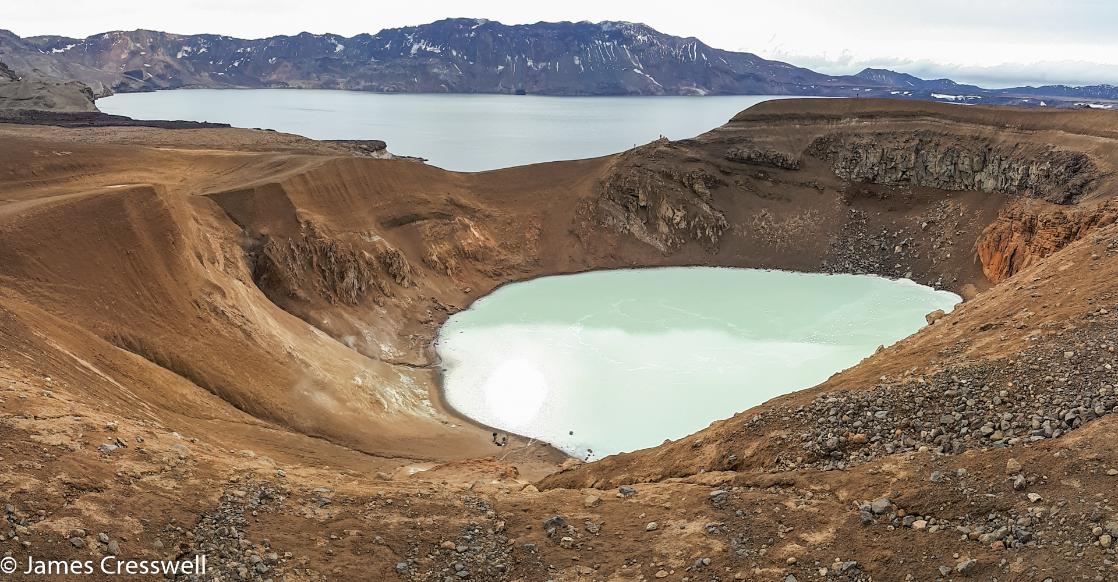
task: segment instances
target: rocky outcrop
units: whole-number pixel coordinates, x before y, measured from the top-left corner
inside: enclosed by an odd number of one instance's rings
[[[0,82],[9,81],[17,81],[19,78],[17,74],[10,68],[2,62],[0,62]]]
[[[267,293],[302,300],[321,298],[333,304],[355,305],[370,294],[378,304],[385,296],[393,296],[393,286],[412,287],[412,268],[402,253],[380,240],[361,246],[327,236],[310,224],[305,224],[300,237],[292,239],[274,238],[267,235],[254,255],[254,268],[253,277],[259,287]]]
[[[27,125],[44,125],[73,128],[110,127],[145,127],[167,129],[229,128],[229,124],[190,121],[138,120],[123,116],[106,114],[99,111],[66,111],[35,109],[0,109],[0,123]]]
[[[1101,205],[1088,208],[1053,208],[1030,203],[1017,204],[1006,209],[985,229],[976,245],[976,253],[985,274],[991,282],[998,283],[1035,264],[1096,229],[1113,223],[1118,217],[1118,204],[1108,202]]]
[[[717,250],[721,235],[729,226],[724,214],[712,204],[710,189],[720,183],[719,179],[703,169],[684,170],[674,167],[655,169],[635,161],[641,154],[656,157],[660,148],[671,148],[665,139],[637,150],[604,179],[598,187],[599,195],[595,203],[594,213],[598,222],[621,232],[629,234],[665,253],[670,253],[691,242],[697,243],[709,251]]]
[[[97,112],[92,90],[84,84],[77,81],[70,81],[37,75],[27,75],[21,76],[0,61],[0,111],[22,110],[64,112]]]
[[[389,159],[393,157],[388,153],[386,141],[378,140],[323,140],[337,145],[350,151],[357,155],[365,157],[371,157],[381,159]]]
[[[838,133],[817,138],[809,148],[809,153],[830,163],[836,175],[846,180],[889,185],[923,186],[947,190],[971,190],[1008,194],[1018,194],[1059,204],[1073,203],[1090,191],[1100,177],[1100,171],[1086,154],[1042,145],[998,143],[979,138],[968,138],[919,130],[912,134],[890,133]]]
[[[498,243],[488,229],[467,217],[460,216],[438,221],[425,221],[418,226],[425,244],[423,263],[434,271],[453,278],[460,277],[467,268],[485,268],[486,264],[506,265],[510,262],[508,257],[501,253]]]
[[[764,103],[735,118],[729,125],[690,140],[651,143],[617,157],[599,183],[591,205],[596,222],[653,247],[671,261],[689,263],[704,255],[683,248],[690,244],[745,266],[763,266],[907,278],[967,295],[1006,278],[1113,220],[1114,206],[1098,204],[1113,195],[1114,167],[1108,145],[1112,129],[1105,113],[1094,111],[1056,113],[933,105],[919,108],[891,101],[807,100]],[[794,248],[798,263],[785,262]],[[945,123],[929,122],[937,116],[948,117]]]
[[[766,165],[784,169],[794,170],[800,167],[800,157],[784,152],[752,145],[744,145],[729,148],[725,155],[725,159],[735,162],[744,163]]]

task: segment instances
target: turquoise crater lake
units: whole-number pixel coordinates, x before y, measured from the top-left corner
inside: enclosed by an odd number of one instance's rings
[[[890,345],[925,326],[924,315],[939,308],[949,312],[961,299],[956,295],[907,281],[867,276],[808,274],[766,270],[685,267],[595,272],[543,278],[507,285],[450,318],[442,328],[435,346],[443,364],[446,402],[468,417],[500,429],[546,441],[579,458],[594,458],[648,447],[686,435],[781,394],[812,386],[872,354],[879,345]]]
[[[374,139],[386,141],[392,153],[427,158],[432,165],[455,171],[480,171],[549,161],[590,158],[615,153],[655,140],[661,135],[674,139],[690,138],[722,125],[739,112],[755,104],[778,96],[626,97],[567,97],[447,94],[390,94],[329,90],[258,89],[240,90],[191,89],[115,95],[97,100],[97,106],[106,113],[129,116],[138,119],[224,122],[237,127],[272,129],[318,139]]]

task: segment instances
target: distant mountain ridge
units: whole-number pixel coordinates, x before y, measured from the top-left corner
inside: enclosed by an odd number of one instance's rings
[[[828,75],[749,53],[718,50],[697,39],[665,35],[643,24],[624,22],[567,22],[506,25],[493,21],[457,18],[350,37],[306,33],[249,40],[220,35],[182,35],[146,30],[108,32],[80,39],[57,36],[22,37],[0,30],[0,58],[17,71],[37,71],[44,75],[79,80],[91,86],[97,94],[197,87],[224,88],[287,87],[345,89],[384,92],[512,93],[559,95],[704,95],[759,94],[851,97],[863,96],[1038,105],[1047,97],[1054,105],[1069,106],[1080,100],[1118,100],[1118,88],[1104,85],[1075,88],[1062,86],[990,90],[945,79],[927,80],[883,69],[867,69],[855,75]]]
[[[979,86],[960,84],[947,78],[930,80],[922,79],[909,74],[883,69],[866,68],[854,76],[897,88],[908,88],[916,90],[965,92],[973,93],[987,91]]]

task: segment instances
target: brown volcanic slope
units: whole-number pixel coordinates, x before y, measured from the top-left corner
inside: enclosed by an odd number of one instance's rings
[[[913,579],[1113,579],[1118,514],[1108,497],[1118,476],[1118,454],[1112,450],[1118,229],[1112,225],[1118,118],[1102,111],[1023,111],[891,102],[806,100],[764,103],[696,140],[656,142],[616,156],[461,175],[407,161],[359,158],[346,146],[268,132],[226,129],[0,127],[0,496],[6,504],[0,553],[91,560],[105,554],[155,558],[207,552],[213,574],[229,579],[716,580]],[[900,275],[954,289],[971,299],[953,314],[812,389],[777,399],[677,442],[580,466],[538,446],[491,447],[488,430],[466,423],[440,404],[429,342],[444,317],[505,281],[588,269],[682,263]]]

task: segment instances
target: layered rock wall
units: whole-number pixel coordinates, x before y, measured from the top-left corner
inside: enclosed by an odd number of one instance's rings
[[[808,149],[809,153],[830,163],[835,174],[844,180],[890,185],[911,185],[958,191],[969,190],[1007,194],[1018,194],[1059,204],[1075,203],[1093,188],[1100,176],[1100,171],[1086,154],[1043,145],[996,143],[980,138],[968,139],[950,135],[921,131],[912,133],[832,134],[817,138]]]
[[[599,197],[596,202],[595,214],[600,223],[633,236],[665,253],[672,253],[693,240],[709,251],[717,250],[722,233],[730,226],[725,215],[712,205],[710,189],[720,183],[717,177],[703,170],[682,170],[675,168],[656,169],[638,164],[627,164],[606,176],[598,187]]]
[[[307,224],[299,238],[275,238],[266,236],[254,256],[255,261],[253,278],[262,289],[271,294],[277,293],[292,298],[300,299],[323,298],[332,303],[355,305],[372,293],[374,301],[379,303],[382,297],[392,295],[394,286],[407,287],[412,285],[412,268],[402,253],[382,240],[359,246],[323,234],[312,225]]]
[[[1113,223],[1118,217],[1118,205],[1110,202],[1095,207],[1070,209],[1053,209],[1033,204],[1019,204],[1009,207],[999,215],[998,219],[984,230],[976,245],[976,254],[988,279],[996,284],[1035,264],[1096,229]]]

